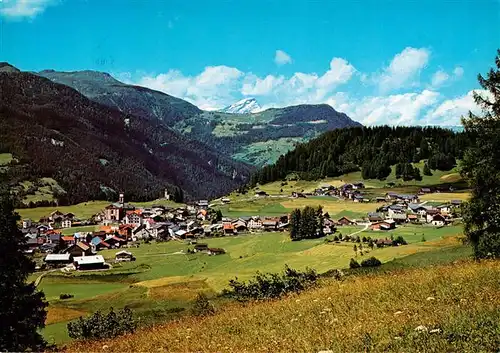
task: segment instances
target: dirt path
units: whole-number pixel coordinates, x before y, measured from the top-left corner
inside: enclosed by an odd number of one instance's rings
[[[362,229],[353,233],[349,234],[350,238],[351,237],[360,233],[367,230],[369,228],[370,224],[365,224],[365,227]]]
[[[43,277],[47,274],[51,272],[54,272],[58,270],[59,269],[53,269],[46,271],[40,274],[40,276],[36,279],[34,283],[35,285],[35,287],[37,287],[41,281]]]

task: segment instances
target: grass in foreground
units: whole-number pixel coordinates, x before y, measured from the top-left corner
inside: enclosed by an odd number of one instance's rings
[[[221,247],[229,251],[227,255],[209,256],[203,254],[187,255],[177,253],[189,247],[183,242],[170,242],[146,245],[131,250],[138,259],[133,263],[115,264],[110,271],[64,275],[60,273],[51,273],[44,277],[40,285],[48,297],[50,318],[44,331],[46,338],[59,344],[69,340],[64,324],[80,312],[89,314],[99,309],[107,309],[111,306],[118,310],[128,304],[144,322],[150,323],[166,321],[176,317],[187,309],[198,292],[215,293],[226,287],[229,280],[237,276],[242,280],[250,278],[256,271],[267,272],[280,272],[286,264],[297,269],[313,268],[321,272],[336,268],[347,268],[350,258],[355,256],[352,243],[325,243],[323,239],[291,242],[287,233],[264,233],[258,234],[208,239],[204,240],[212,247]],[[358,262],[370,256],[375,256],[389,265],[393,259],[400,262],[397,268],[404,267],[407,259],[415,258],[414,264],[428,264],[427,254],[431,254],[431,261],[449,262],[468,255],[461,251],[455,252],[456,247],[463,248],[453,235],[461,234],[461,227],[447,227],[439,229],[409,226],[394,230],[394,237],[401,233],[410,244],[406,246],[377,249],[363,256],[356,256]],[[351,234],[363,228],[351,226],[338,229],[344,234]],[[99,252],[108,260],[112,260],[117,250],[108,250]],[[74,294],[74,299],[58,300],[61,293]],[[421,242],[421,231],[426,233],[427,242]],[[378,232],[377,237],[391,236]],[[453,252],[451,259],[447,254],[448,249]],[[442,251],[436,256],[434,251]]]
[[[106,350],[114,352],[137,351],[275,351],[309,351],[332,350],[336,352],[355,351],[456,351],[464,352],[496,351],[500,343],[500,262],[488,261],[480,263],[465,261],[457,264],[418,269],[409,269],[386,273],[378,273],[349,277],[342,281],[326,280],[322,287],[280,300],[242,305],[236,304],[227,306],[215,315],[207,318],[189,317],[112,340],[93,342],[74,342],[68,347],[68,351],[99,351],[106,345]],[[414,329],[422,325],[421,332]]]

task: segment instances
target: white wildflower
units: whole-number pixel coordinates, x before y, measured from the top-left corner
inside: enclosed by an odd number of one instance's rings
[[[427,327],[423,325],[420,325],[416,327],[415,330],[415,331],[420,332],[426,332],[428,331]]]

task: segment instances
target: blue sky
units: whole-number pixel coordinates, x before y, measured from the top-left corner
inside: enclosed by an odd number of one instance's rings
[[[23,70],[51,69],[68,71],[88,69],[109,72],[121,80],[150,87],[188,100],[205,109],[218,109],[246,97],[255,97],[262,107],[281,106],[304,103],[327,103],[366,124],[457,124],[461,115],[474,108],[470,91],[478,88],[476,77],[492,66],[496,50],[500,45],[500,0],[409,1],[405,0],[353,1],[253,1],[81,0],[0,0],[1,31],[0,60],[7,61]]]

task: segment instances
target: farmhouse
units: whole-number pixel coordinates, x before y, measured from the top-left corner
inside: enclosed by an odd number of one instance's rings
[[[105,263],[105,261],[102,255],[94,255],[92,256],[91,256],[74,257],[73,262],[77,270],[82,270],[101,269],[106,268]]]
[[[68,253],[69,254],[49,254],[45,257],[44,261],[47,265],[56,266],[64,265],[68,264],[72,262],[72,255]]]
[[[208,251],[208,244],[204,243],[197,243],[194,248],[194,252],[199,252]]]
[[[22,223],[22,227],[23,229],[30,228],[32,226],[32,222],[31,219],[27,218],[25,219],[23,219]]]
[[[139,210],[136,210],[132,211],[127,211],[124,219],[124,223],[132,225],[137,226],[141,225],[143,222],[143,218],[141,215],[141,211]]]
[[[208,208],[209,204],[208,200],[200,200],[197,202],[197,206],[201,208]]]
[[[229,235],[231,235],[235,233],[234,227],[233,224],[224,224],[223,226],[223,230],[224,234]]]
[[[355,222],[344,216],[345,217],[340,218],[337,222],[337,224],[342,225],[354,225],[357,223]]]
[[[305,194],[300,192],[294,192],[296,191],[292,192],[292,197],[295,198],[306,198],[306,195]]]
[[[431,209],[427,209],[426,214],[426,219],[427,223],[432,223],[434,216],[440,214],[438,210],[430,208]]]
[[[393,241],[389,239],[385,238],[387,239],[377,239],[375,243],[377,247],[391,246],[393,245]]]
[[[396,213],[392,215],[391,218],[393,220],[397,223],[399,224],[407,222],[407,215],[404,213],[399,213],[401,214]]]
[[[119,247],[123,245],[127,244],[127,242],[125,239],[115,236],[108,236],[104,241],[112,247]]]
[[[130,252],[123,250],[124,251],[117,252],[115,255],[115,261],[120,262],[133,261],[137,260],[136,259],[131,252]]]
[[[417,223],[419,220],[418,215],[412,214],[410,214],[406,217],[408,217],[408,221],[412,223]]]
[[[422,188],[419,190],[419,194],[423,195],[424,194],[432,193],[432,192],[431,188],[425,187],[427,188]]]
[[[432,225],[437,226],[444,226],[446,221],[445,217],[443,215],[439,214],[435,214],[432,218],[432,222],[431,220]]]
[[[267,219],[262,222],[262,225],[265,231],[273,231],[277,230],[278,224],[279,224],[278,220],[274,219]]]
[[[357,195],[354,195],[353,201],[356,202],[362,202],[364,201],[364,197],[360,194],[355,194]]]
[[[69,254],[70,254],[74,257],[90,256],[92,254],[90,246],[82,242],[78,242],[78,243],[72,245],[65,250],[64,249],[64,253]]]
[[[72,220],[68,218],[64,219],[61,223],[61,227],[64,228],[71,228],[72,224]]]
[[[386,200],[397,200],[398,198],[398,194],[394,192],[389,192],[387,193],[386,194]]]
[[[440,205],[436,207],[441,213],[445,213],[446,214],[451,212],[451,205],[449,204],[442,204],[444,205]]]
[[[103,239],[98,236],[95,236],[91,241],[90,243],[91,245],[95,250],[108,249],[110,248],[110,244],[109,244],[102,240]]]
[[[374,223],[370,226],[371,230],[388,230],[395,229],[396,222],[393,220],[387,220],[383,221]]]
[[[54,210],[48,217],[50,221],[58,223],[61,221],[64,215],[63,213],[58,210]]]
[[[76,243],[74,236],[64,236],[60,237],[61,242],[62,241],[68,246],[72,245]]]
[[[245,232],[249,230],[248,229],[246,222],[240,219],[238,220],[232,224],[235,231],[239,233]]]
[[[248,228],[252,230],[256,229],[260,229],[263,227],[261,219],[257,216],[258,217],[253,217],[249,220],[247,224]]]
[[[371,212],[372,213],[368,213],[368,220],[371,222],[376,222],[383,221],[384,219],[383,215],[379,213],[375,213]]]
[[[226,253],[224,249],[220,248],[208,248],[207,251],[208,255],[219,255],[224,254]]]

